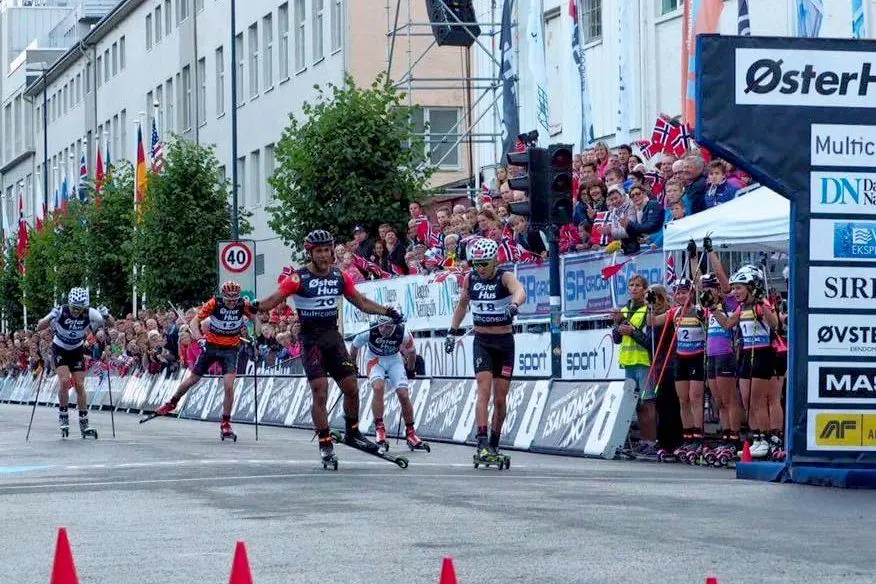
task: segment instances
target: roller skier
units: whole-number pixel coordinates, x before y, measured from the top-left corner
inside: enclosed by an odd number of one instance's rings
[[[510,468],[510,457],[499,453],[498,448],[506,412],[506,402],[514,367],[515,351],[512,323],[521,305],[526,302],[526,292],[514,274],[497,266],[498,243],[482,237],[471,244],[466,253],[473,270],[465,276],[458,304],[453,315],[444,350],[451,354],[455,349],[456,337],[464,334],[460,327],[467,310],[471,306],[474,335],[473,349],[474,367],[478,389],[478,397],[475,411],[477,448],[473,461],[476,467],[482,464]],[[493,400],[492,427],[488,437],[488,408],[491,396]]]
[[[51,326],[53,330],[52,353],[58,378],[59,420],[62,437],[69,437],[69,416],[68,411],[69,391],[71,387],[76,389],[80,431],[82,438],[98,438],[98,432],[89,426],[87,397],[84,380],[86,375],[85,356],[85,341],[89,328],[96,331],[103,327],[105,319],[109,317],[106,308],[95,309],[89,307],[89,293],[86,288],[74,287],[69,291],[67,305],[53,308],[37,325],[37,330],[43,330]]]
[[[230,280],[222,284],[219,295],[212,298],[205,303],[190,323],[190,328],[193,339],[201,344],[202,350],[189,375],[181,382],[173,396],[155,412],[154,416],[164,416],[175,410],[180,399],[206,374],[213,363],[220,362],[223,378],[224,399],[222,416],[220,424],[220,436],[223,441],[228,437],[236,442],[237,437],[232,428],[230,421],[234,398],[234,391],[241,332],[246,326],[246,319],[255,317],[257,312],[249,301],[241,296],[241,288],[238,282]]]
[[[409,394],[409,383],[406,372],[405,361],[409,365],[408,369],[413,369],[416,356],[413,338],[403,325],[398,325],[388,316],[380,316],[375,327],[356,336],[353,341],[350,355],[352,361],[356,363],[359,350],[367,346],[365,364],[369,381],[373,390],[372,410],[375,422],[377,444],[385,450],[390,449],[386,440],[386,430],[383,417],[384,413],[384,390],[388,383],[390,389],[395,391],[401,407],[401,411],[405,424],[406,443],[411,450],[421,450],[430,451],[430,446],[418,437],[414,428],[414,410]]]
[[[364,313],[386,316],[396,324],[400,324],[404,318],[397,310],[381,306],[362,295],[342,271],[334,266],[334,237],[326,230],[316,230],[308,233],[303,245],[310,262],[282,280],[277,291],[255,303],[256,310],[267,311],[284,302],[287,297],[293,296],[300,321],[303,366],[313,394],[312,418],[319,441],[319,449],[324,468],[337,468],[337,459],[334,452],[327,407],[329,375],[335,380],[343,393],[346,428],[343,438],[347,445],[379,456],[380,448],[361,433],[358,425],[359,409],[359,394],[356,380],[357,370],[349,355],[337,324],[341,299],[345,298]]]

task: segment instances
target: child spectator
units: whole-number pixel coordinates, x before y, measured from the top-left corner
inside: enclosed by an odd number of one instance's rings
[[[737,190],[727,180],[725,167],[723,161],[715,160],[708,164],[708,178],[709,186],[705,196],[706,207],[710,208],[720,204],[725,203],[733,199]]]

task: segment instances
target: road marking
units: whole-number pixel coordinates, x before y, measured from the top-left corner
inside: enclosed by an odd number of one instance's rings
[[[52,468],[56,468],[57,465],[27,465],[23,466],[8,466],[0,467],[0,474],[13,473],[20,473],[43,470]]]

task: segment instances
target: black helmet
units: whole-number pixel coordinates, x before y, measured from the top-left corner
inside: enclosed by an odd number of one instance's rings
[[[307,252],[316,247],[329,246],[334,246],[334,240],[332,235],[326,230],[314,230],[307,235],[304,242],[304,247]]]
[[[703,275],[700,282],[703,289],[716,289],[720,288],[720,284],[718,278],[716,274],[711,272]]]
[[[690,279],[686,278],[681,278],[676,281],[674,288],[675,291],[684,290],[690,290],[693,288],[693,284]]]

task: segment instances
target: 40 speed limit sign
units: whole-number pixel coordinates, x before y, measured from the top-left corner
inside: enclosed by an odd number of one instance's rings
[[[235,280],[241,285],[242,295],[252,300],[256,297],[256,283],[255,260],[256,246],[253,240],[239,240],[235,241],[217,241],[217,289],[224,282],[228,280]]]

